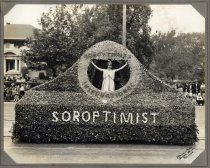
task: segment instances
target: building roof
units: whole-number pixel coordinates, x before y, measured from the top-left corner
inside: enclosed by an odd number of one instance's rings
[[[33,33],[36,28],[31,25],[27,24],[13,24],[7,23],[4,27],[4,39],[18,39],[22,40],[27,38],[28,37],[32,37],[34,33]]]

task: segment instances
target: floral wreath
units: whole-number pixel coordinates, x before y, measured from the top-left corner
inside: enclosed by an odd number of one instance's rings
[[[141,73],[140,72],[140,64],[139,62],[131,52],[123,46],[117,43],[109,41],[104,41],[106,42],[102,42],[98,43],[85,52],[79,61],[78,72],[78,78],[80,85],[85,92],[87,94],[94,98],[99,99],[103,102],[105,103],[116,101],[130,94],[136,86],[138,84],[140,77]],[[87,72],[90,64],[93,59],[114,60],[126,60],[130,68],[130,77],[127,83],[122,87],[112,92],[105,92],[100,90],[93,86],[93,84],[89,81]],[[114,46],[119,49],[113,49]],[[100,44],[102,43],[103,45]]]

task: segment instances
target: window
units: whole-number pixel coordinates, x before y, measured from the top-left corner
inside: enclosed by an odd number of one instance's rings
[[[6,72],[10,70],[15,69],[15,60],[10,59],[12,60],[8,59],[6,61]]]

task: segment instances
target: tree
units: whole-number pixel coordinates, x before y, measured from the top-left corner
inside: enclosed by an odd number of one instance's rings
[[[80,44],[82,44],[81,48],[88,48],[94,44],[101,41],[105,40],[109,40],[114,41],[118,43],[122,43],[122,39],[123,5],[97,5],[92,8],[86,8],[84,13],[79,19],[80,34],[82,34],[80,40]],[[150,33],[151,29],[148,25],[148,21],[151,15],[151,10],[149,6],[145,5],[127,5],[127,16],[126,14],[127,20],[126,25],[127,33],[126,31],[127,38],[126,45],[128,49],[130,49],[133,54],[138,58],[140,62],[148,68],[154,56],[152,43],[150,37]]]
[[[155,56],[153,64],[151,69],[157,75],[162,78],[174,79],[176,78],[186,80],[192,80],[196,79],[203,80],[204,78],[204,62],[205,52],[204,43],[205,39],[204,37],[204,33],[178,33],[174,30],[167,33],[159,33],[153,36],[153,41],[155,48]]]
[[[55,10],[50,9],[49,12],[43,14],[40,20],[40,23],[43,29],[39,30],[35,30],[33,38],[28,39],[26,45],[30,49],[22,51],[24,60],[29,64],[33,65],[33,63],[46,62],[48,67],[48,68],[52,69],[53,76],[57,76],[58,67],[60,67],[68,62],[71,66],[77,59],[78,57],[77,51],[74,46],[76,46],[75,39],[79,38],[75,32],[77,28],[75,24],[73,11],[74,12],[78,10],[78,5],[71,6],[71,13],[67,10],[65,5],[56,6]]]
[[[24,59],[29,63],[32,62],[46,62],[49,68],[53,70],[53,76],[57,75],[58,68],[65,64],[69,68],[82,54],[88,48],[98,42],[105,40],[110,40],[121,43],[122,39],[122,5],[93,5],[92,7],[84,5],[58,5],[54,10],[52,9],[42,15],[40,22],[42,29],[38,31],[36,31],[33,39],[29,39],[27,43],[28,50],[23,52]],[[150,33],[150,28],[148,25],[148,20],[151,14],[151,10],[149,6],[145,5],[127,5],[127,46],[141,62],[143,64],[148,68],[153,58],[153,48],[149,33]]]

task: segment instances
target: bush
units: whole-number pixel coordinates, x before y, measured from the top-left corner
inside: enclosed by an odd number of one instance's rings
[[[22,75],[24,76],[29,73],[28,68],[26,67],[22,67],[21,70]]]

